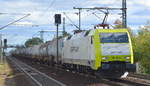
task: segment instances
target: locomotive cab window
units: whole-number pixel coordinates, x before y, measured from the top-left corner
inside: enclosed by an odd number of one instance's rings
[[[113,32],[111,33],[100,33],[100,39],[101,43],[128,43],[129,42],[128,39],[128,34],[125,32]]]

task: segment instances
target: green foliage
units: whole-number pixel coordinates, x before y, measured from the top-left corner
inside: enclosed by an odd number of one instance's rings
[[[138,62],[136,61],[140,62],[143,68],[143,71],[141,72],[145,73],[149,73],[150,75],[150,30],[146,29],[141,29],[138,34],[137,36],[132,36],[133,45],[135,61]]]
[[[36,37],[35,38],[29,39],[25,42],[25,46],[28,47],[32,47],[33,45],[37,45],[43,43],[43,42],[40,38]]]
[[[25,46],[23,45],[16,45],[17,50],[18,49],[21,48],[25,48]]]
[[[66,36],[70,36],[70,34],[66,32],[63,32],[63,36],[65,37]]]
[[[123,27],[122,24],[117,24],[117,26],[116,24],[114,28],[119,29],[117,28],[122,28]]]

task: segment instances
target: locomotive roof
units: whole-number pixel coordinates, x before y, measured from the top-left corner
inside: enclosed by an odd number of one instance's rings
[[[80,38],[88,36],[93,36],[95,33],[95,31],[102,32],[127,32],[128,30],[129,29],[125,29],[121,28],[122,29],[94,29],[80,32],[70,36],[66,37],[64,40],[71,40]]]
[[[75,34],[64,38],[64,40],[70,40],[84,37],[89,36],[95,35],[94,34],[95,30],[94,29],[92,30],[83,31],[79,33],[77,33]]]

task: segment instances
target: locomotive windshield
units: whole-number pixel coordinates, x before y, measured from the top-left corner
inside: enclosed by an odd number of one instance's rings
[[[100,37],[101,43],[128,43],[129,41],[128,42],[128,37],[127,33],[123,32],[115,32],[111,33],[100,33]]]

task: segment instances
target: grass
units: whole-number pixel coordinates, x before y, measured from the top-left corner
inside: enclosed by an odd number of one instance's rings
[[[13,76],[13,72],[7,61],[1,62],[0,60],[0,86],[7,86],[6,83],[7,82],[8,82],[6,79],[14,77]]]

